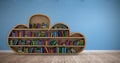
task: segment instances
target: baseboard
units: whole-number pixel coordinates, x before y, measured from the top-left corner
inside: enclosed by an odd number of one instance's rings
[[[82,53],[86,53],[93,52],[99,53],[112,52],[120,52],[120,50],[85,50],[83,51],[82,52]],[[8,53],[6,52],[10,53],[14,53],[14,51],[10,50],[0,50],[0,52],[5,52]]]

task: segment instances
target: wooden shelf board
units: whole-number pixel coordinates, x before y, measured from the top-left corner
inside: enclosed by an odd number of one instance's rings
[[[29,28],[27,29],[12,29],[15,30],[39,30],[37,31],[42,30],[49,30],[47,29],[39,29]]]
[[[69,38],[73,39],[76,38],[85,38],[83,37],[7,37],[10,38],[16,38],[14,39],[19,38],[20,40],[20,38],[24,39],[22,38],[36,38],[34,39],[43,38],[48,38],[46,39],[50,38],[53,38],[58,39],[56,38],[60,39],[59,38],[63,39],[66,38],[64,39]]]
[[[68,29],[49,29],[52,30],[70,30]]]
[[[84,46],[72,45],[68,45],[62,46],[64,45],[53,45],[55,46],[49,45],[10,45],[10,47],[84,47]]]
[[[28,28],[26,29],[12,29],[15,30],[39,30],[37,31],[42,30],[47,30],[51,31],[58,30],[70,30],[68,29],[39,29],[35,28],[37,29],[33,28]]]
[[[16,53],[19,54],[79,54],[77,53]]]

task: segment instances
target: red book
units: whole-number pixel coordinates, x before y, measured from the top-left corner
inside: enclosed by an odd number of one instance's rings
[[[19,31],[16,31],[16,37],[19,37]]]
[[[66,35],[68,38],[69,34],[69,31],[66,31]]]

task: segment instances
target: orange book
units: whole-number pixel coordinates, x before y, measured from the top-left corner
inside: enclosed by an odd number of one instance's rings
[[[70,41],[70,45],[73,45],[73,41]]]
[[[34,33],[32,31],[32,37],[34,37]]]
[[[22,34],[20,30],[19,33],[19,37],[22,37]]]
[[[45,45],[48,45],[48,41],[46,39],[45,41]]]
[[[51,33],[48,33],[48,37],[51,37]]]

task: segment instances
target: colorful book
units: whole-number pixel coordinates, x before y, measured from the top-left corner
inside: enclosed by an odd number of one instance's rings
[[[30,28],[32,28],[32,24],[30,22],[29,27]]]
[[[32,47],[28,49],[28,52],[31,53],[33,52],[33,48]]]
[[[9,45],[13,45],[13,40],[10,40]]]
[[[48,49],[45,47],[44,47],[47,53],[48,53]]]
[[[66,37],[70,36],[69,35],[69,31],[66,31]]]
[[[40,28],[40,24],[38,22],[37,24],[37,28]]]
[[[14,45],[17,45],[18,41],[16,38],[14,41]]]
[[[20,47],[17,49],[20,54],[22,51],[22,47]]]
[[[19,32],[21,31],[15,31],[16,38],[17,37],[19,37]]]

